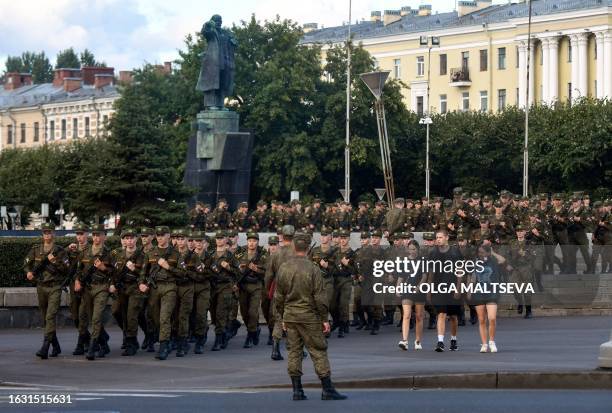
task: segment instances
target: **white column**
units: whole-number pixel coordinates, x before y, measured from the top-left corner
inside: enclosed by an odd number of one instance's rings
[[[550,103],[549,102],[549,73],[550,69],[549,50],[549,44],[547,38],[541,38],[542,57],[543,61],[541,73],[542,91],[541,101],[546,104]]]
[[[606,80],[604,77],[604,68],[605,56],[604,49],[604,32],[596,32],[596,48],[597,52],[596,69],[597,88],[596,93],[596,97],[600,99],[604,97],[605,86]]]
[[[524,108],[526,105],[526,56],[526,42],[518,42],[518,58],[519,62],[518,79],[519,94],[518,99],[517,106]]]
[[[605,79],[604,84],[604,95],[608,97],[608,98],[612,98],[612,31],[607,31],[604,35],[604,60],[602,81]]]
[[[533,39],[531,42],[530,52],[529,77],[529,103],[530,105],[534,104],[535,100],[535,45]]]
[[[571,81],[572,87],[571,94],[573,99],[576,99],[578,96],[579,72],[578,46],[578,35],[570,35],[571,49]]]
[[[549,102],[553,103],[558,100],[559,67],[558,62],[558,54],[559,38],[555,36],[549,38],[549,71],[547,72],[549,79]]]
[[[578,34],[578,67],[579,71],[578,80],[578,89],[581,97],[588,95],[588,41],[586,34]]]

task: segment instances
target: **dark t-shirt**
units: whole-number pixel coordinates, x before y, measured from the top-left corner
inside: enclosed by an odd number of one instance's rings
[[[457,284],[457,277],[454,272],[450,270],[451,266],[447,262],[452,262],[452,268],[454,269],[457,261],[461,261],[463,258],[461,252],[454,246],[452,246],[445,252],[440,251],[439,247],[435,246],[431,251],[428,258],[430,267],[436,263],[433,271],[433,283],[437,285],[446,284],[447,289],[449,289],[451,284]],[[454,305],[460,303],[452,297],[455,292],[451,291],[445,294],[439,292],[432,294],[432,302],[437,305]]]
[[[478,269],[474,272],[475,282],[482,285],[483,289],[491,291],[493,290],[491,284],[501,282],[501,271],[500,266],[497,260],[494,256],[489,256],[486,261],[483,261],[483,267],[482,271],[478,271]],[[497,302],[499,295],[498,293],[490,293],[482,292],[484,293],[477,292],[479,293],[473,293],[471,299],[472,302]]]

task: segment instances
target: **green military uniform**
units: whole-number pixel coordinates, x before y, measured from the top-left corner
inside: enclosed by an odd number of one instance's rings
[[[403,230],[406,216],[403,208],[397,208],[397,207],[388,211],[386,214],[382,224],[383,230],[388,232],[390,236],[391,235]],[[394,202],[404,204],[404,199],[402,198],[397,198]]]
[[[310,259],[319,267],[323,280],[325,292],[327,299],[327,304],[328,308],[331,308],[334,295],[334,279],[333,274],[335,266],[334,257],[336,250],[337,249],[328,244],[324,247],[321,245],[314,247],[309,254]],[[322,236],[331,234],[325,229],[320,232]],[[321,261],[327,262],[327,267],[325,268],[321,265]]]
[[[82,246],[78,243],[76,249],[72,250],[66,250],[69,258],[70,264],[68,275],[69,279],[70,311],[74,324],[78,332],[80,323],[88,324],[88,315],[86,309],[81,312],[81,307],[85,305],[82,299],[82,292],[76,292],[74,289],[74,280],[78,267],[80,256],[87,247],[87,242]],[[83,355],[85,352],[91,338],[88,330],[84,335],[79,334],[76,348],[73,352],[73,355]],[[85,233],[89,231],[89,227],[85,224],[81,223],[77,223],[74,228],[76,233]]]
[[[180,271],[178,267],[180,260],[179,254],[170,244],[165,248],[155,247],[146,254],[145,263],[140,275],[140,284],[147,284],[151,289],[149,299],[149,304],[159,336],[160,345],[158,355],[155,357],[161,360],[166,360],[169,350],[169,341],[171,337],[172,323],[172,317],[175,307],[177,299],[177,291],[176,278]],[[164,236],[170,232],[168,227],[160,226],[155,228],[156,236]],[[159,263],[159,259],[163,259],[167,262],[169,269],[163,268]]]
[[[534,281],[533,272],[533,263],[535,255],[534,250],[527,239],[519,240],[514,238],[509,245],[509,262],[512,268],[511,275],[511,281],[515,283],[530,283]],[[529,293],[521,294],[515,293],[515,298],[519,306],[519,312],[522,313],[522,306],[526,305],[526,318],[531,317],[531,297]],[[516,231],[524,231],[528,229],[519,224]]]
[[[248,211],[248,203],[242,202],[238,205],[239,209],[232,214],[232,223],[234,228],[239,232],[244,232],[249,229],[251,224],[251,220]]]
[[[265,283],[262,289],[261,309],[263,313],[265,320],[269,330],[268,345],[273,345],[273,338],[272,336],[274,327],[274,323],[272,303],[271,297],[269,295],[269,291],[265,287]],[[278,245],[279,241],[278,236],[270,236],[268,239],[268,246]],[[266,270],[269,265],[269,260],[271,253],[268,253],[266,265]],[[264,276],[264,282],[265,280],[265,274]]]
[[[262,292],[267,256],[267,252],[262,246],[257,246],[253,253],[247,249],[242,251],[240,255],[236,257],[238,261],[241,274],[239,285],[239,296],[241,316],[247,327],[247,337],[243,347],[248,348],[259,343],[259,310],[261,303]],[[247,234],[247,239],[260,239],[257,233],[251,232]],[[249,268],[252,264],[256,266],[256,269]]]
[[[576,254],[579,249],[587,267],[585,273],[593,273],[591,262],[591,257],[589,253],[589,244],[586,232],[587,225],[591,219],[591,215],[586,208],[581,205],[568,209],[568,224],[567,228],[568,238],[568,245],[567,249],[568,255],[567,259],[566,272],[573,273],[577,273]],[[580,198],[573,198],[572,202],[578,202]]]
[[[338,336],[343,337],[348,332],[349,324],[349,306],[351,293],[352,279],[353,275],[357,274],[356,263],[354,257],[354,251],[348,246],[344,249],[340,247],[336,249],[334,256],[334,262],[336,265],[333,270],[334,284],[334,296],[332,300],[332,304],[331,313],[335,323],[338,327],[339,332]],[[341,238],[350,238],[350,233],[346,230],[341,230],[339,234]],[[347,258],[349,262],[347,266],[341,262],[343,258]]]
[[[612,258],[610,250],[612,243],[612,213],[606,212],[602,202],[597,202],[593,205],[595,210],[594,217],[594,221],[596,225],[592,236],[593,250],[591,267],[595,270],[599,259],[601,256],[601,272],[604,273],[608,272],[608,267]]]
[[[125,342],[125,350],[121,355],[130,356],[135,355],[139,346],[137,339],[138,328],[139,324],[139,317],[144,305],[145,296],[139,289],[138,281],[140,276],[140,272],[144,264],[145,256],[141,249],[136,248],[133,252],[129,252],[121,247],[112,252],[115,263],[115,270],[112,283],[118,291],[117,296],[112,305],[112,313],[118,324],[123,331]],[[124,229],[121,234],[122,238],[128,236],[137,237],[136,231],[132,229]],[[128,267],[128,263],[133,264],[135,268],[132,270]]]
[[[53,347],[52,357],[57,356],[61,352],[58,340],[56,334],[56,321],[61,299],[62,284],[64,283],[69,264],[69,258],[63,249],[53,243],[47,244],[34,245],[26,257],[24,264],[24,269],[26,273],[33,273],[34,279],[37,285],[37,294],[39,307],[44,325],[44,336],[42,348],[37,352],[37,356],[43,359],[47,359],[49,347],[52,343]],[[43,224],[42,231],[53,231],[54,227],[50,224]],[[47,257],[52,254],[52,261]]]
[[[154,344],[158,339],[158,335],[156,331],[155,323],[152,310],[149,304],[150,291],[144,295],[143,308],[139,317],[139,323],[145,334],[145,340],[143,341],[142,350],[146,349],[149,352],[155,352]],[[140,230],[141,239],[144,236],[155,236],[153,228],[143,227]],[[153,244],[142,245],[142,250],[145,255],[153,249]]]
[[[199,256],[202,267],[201,271],[195,271],[192,275],[194,278],[194,295],[193,306],[195,311],[194,328],[194,334],[196,341],[194,351],[195,354],[202,354],[208,329],[208,312],[210,307],[211,293],[210,272],[211,256],[205,248]],[[205,235],[201,231],[197,231],[192,234],[192,238],[197,241],[204,239]]]
[[[567,246],[569,242],[567,229],[568,219],[567,221],[568,216],[566,208],[562,205],[558,206],[559,207],[553,205],[548,211],[548,220],[552,229],[553,241],[553,249],[558,244],[560,247],[562,255],[562,260],[563,272],[566,272],[566,268],[568,263],[568,257]],[[562,200],[562,195],[556,193],[553,197],[554,200]]]

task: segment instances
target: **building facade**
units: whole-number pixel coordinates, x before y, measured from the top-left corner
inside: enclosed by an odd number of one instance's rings
[[[0,91],[0,151],[9,148],[31,148],[45,144],[64,143],[76,139],[91,137],[101,137],[106,131],[105,126],[113,113],[113,103],[120,96],[114,81],[114,68],[84,67],[80,69],[57,69],[52,83],[32,85],[31,74],[8,73],[3,87]]]
[[[612,0],[532,0],[531,42],[528,46],[528,3],[524,1],[493,6],[491,0],[471,1],[459,1],[457,10],[449,13],[431,14],[431,6],[421,5],[417,11],[409,7],[372,13],[370,20],[351,25],[352,41],[361,44],[372,55],[380,69],[392,71],[390,76],[401,80],[408,86],[403,92],[409,108],[420,113],[428,111],[442,113],[450,111],[476,110],[491,111],[502,110],[509,105],[525,106],[529,94],[529,104],[571,100],[582,97],[612,98]],[[346,43],[348,25],[316,30],[311,23],[302,40],[303,44],[321,44],[324,53],[330,46]],[[529,88],[527,78],[529,52]]]

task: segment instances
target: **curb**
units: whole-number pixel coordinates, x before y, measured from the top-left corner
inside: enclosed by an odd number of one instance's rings
[[[375,378],[363,380],[334,380],[334,384],[339,388],[346,389],[586,389],[607,389],[612,390],[612,370],[597,370],[582,372],[506,372],[472,373],[417,375],[392,378]],[[244,389],[277,389],[292,388],[289,384],[248,387]],[[321,384],[310,382],[302,385],[306,388],[319,388]]]

